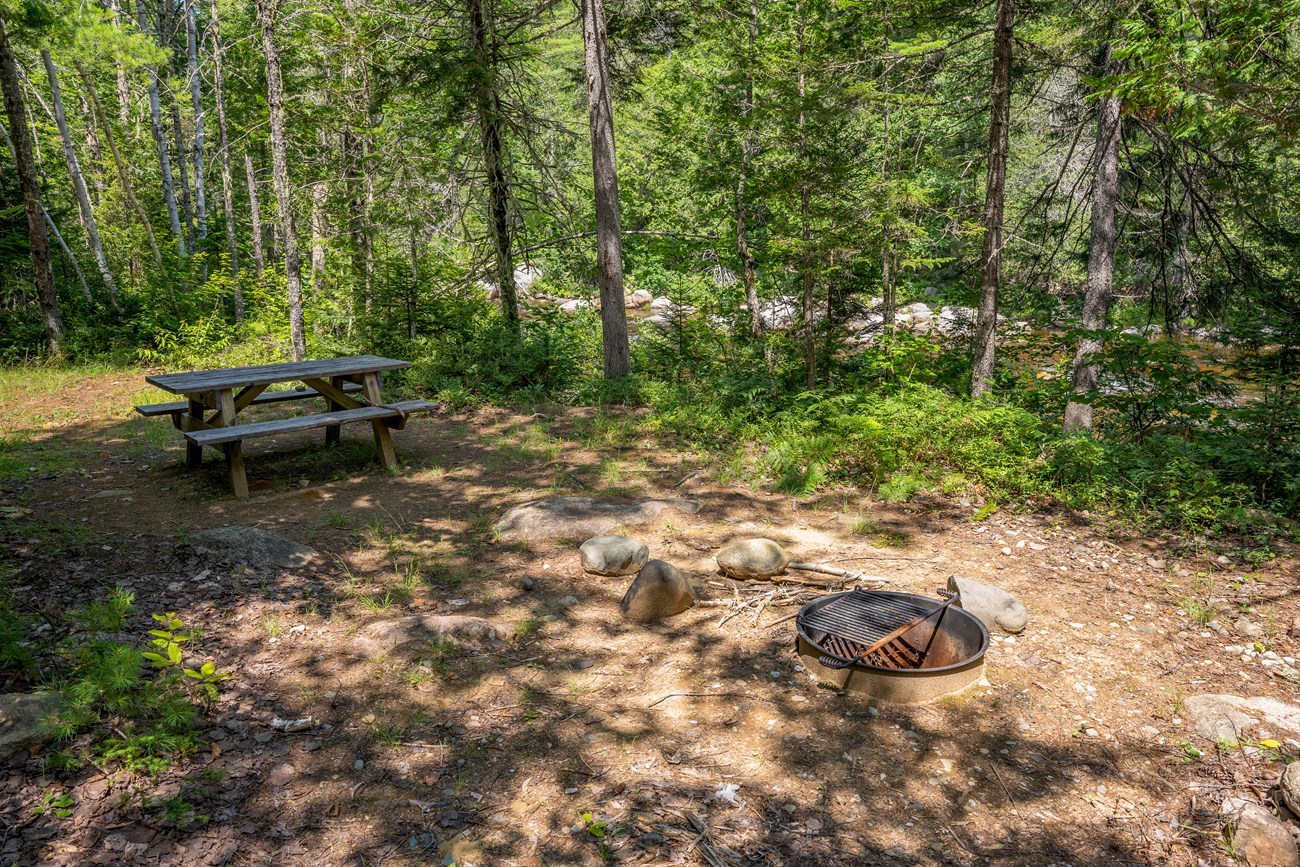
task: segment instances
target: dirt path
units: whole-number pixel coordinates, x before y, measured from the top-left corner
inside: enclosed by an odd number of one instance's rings
[[[403,469],[391,477],[373,468],[363,431],[327,452],[307,434],[249,448],[250,500],[229,499],[217,460],[187,475],[178,436],[165,422],[130,418],[139,379],[126,374],[67,385],[52,399],[10,402],[0,418],[36,469],[0,485],[0,560],[10,585],[55,608],[129,585],[142,633],[151,611],[176,611],[204,632],[201,651],[232,676],[204,728],[205,747],[157,779],[95,770],[42,777],[39,757],[15,756],[0,781],[1,860],[7,864],[519,864],[937,864],[1072,865],[1228,863],[1213,806],[1227,792],[1261,800],[1281,775],[1266,750],[1216,749],[1179,712],[1188,695],[1216,692],[1294,700],[1297,687],[1224,647],[1252,643],[1200,625],[1207,605],[1250,621],[1279,656],[1296,655],[1297,573],[1289,557],[1256,565],[1159,541],[1104,538],[1080,516],[1035,512],[973,520],[974,506],[926,497],[891,507],[843,491],[804,502],[715,481],[726,471],[709,453],[637,438],[614,419],[583,410],[528,417],[497,411],[417,419],[395,439]],[[710,554],[729,540],[762,534],[786,543],[803,560],[833,561],[888,578],[892,588],[930,594],[953,573],[1001,585],[1027,604],[1032,620],[1024,635],[994,640],[985,684],[929,706],[889,706],[815,687],[793,653],[793,622],[767,627],[793,606],[723,619],[727,605],[705,605],[649,627],[623,622],[616,607],[628,580],[584,576],[572,544],[495,542],[490,528],[505,508],[543,495],[689,496],[703,507],[635,530],[653,554],[685,569],[707,603],[755,593],[713,573]],[[509,624],[516,633],[505,646],[426,644],[371,659],[352,640],[367,622],[421,612],[476,614]],[[243,524],[275,531],[328,554],[317,566],[287,570],[203,555],[187,543],[197,529]],[[76,802],[70,818],[33,817],[32,806],[54,789]],[[271,728],[273,719],[311,719],[303,730],[284,734]]]

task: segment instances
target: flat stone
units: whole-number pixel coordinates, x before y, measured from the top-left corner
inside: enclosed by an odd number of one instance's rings
[[[45,743],[52,739],[54,730],[48,719],[60,709],[62,703],[59,697],[51,693],[12,693],[0,695],[0,760],[5,760],[24,748]]]
[[[598,536],[589,539],[580,546],[579,550],[582,566],[586,572],[604,576],[619,576],[637,573],[649,559],[648,547],[641,541],[623,536]]]
[[[395,619],[375,622],[362,628],[351,644],[355,649],[367,655],[377,655],[414,641],[437,639],[485,644],[494,647],[499,647],[513,635],[512,629],[504,624],[479,617],[466,615],[451,615],[417,614]]]
[[[1226,740],[1238,743],[1244,736],[1249,736],[1258,728],[1264,728],[1273,737],[1283,736],[1300,737],[1300,707],[1265,697],[1245,697],[1223,694],[1203,694],[1186,698],[1183,703],[1183,711],[1190,719],[1201,736],[1213,741]]]
[[[534,501],[510,508],[496,524],[495,530],[499,538],[506,541],[562,539],[583,539],[601,535],[619,526],[640,526],[652,522],[663,512],[670,509],[689,514],[697,513],[701,507],[697,501],[676,498],[650,499],[626,503],[614,503],[591,497],[560,497]]]
[[[719,567],[724,573],[733,578],[749,579],[754,578],[766,579],[782,573],[792,559],[774,540],[763,538],[756,538],[734,542],[724,547],[714,556]]]
[[[1300,852],[1287,826],[1267,809],[1259,804],[1241,798],[1231,797],[1224,800],[1220,809],[1220,816],[1225,820],[1226,826],[1224,832],[1225,840],[1230,841],[1232,854],[1252,867],[1300,867]]]
[[[1300,815],[1300,762],[1293,761],[1287,766],[1280,783],[1280,793],[1283,801],[1289,810],[1296,815]]]
[[[650,560],[640,571],[620,602],[620,610],[626,619],[637,621],[649,621],[673,616],[693,607],[696,595],[684,576],[674,565],[658,560]]]
[[[948,580],[948,589],[956,591],[961,595],[958,605],[984,622],[986,626],[996,626],[1009,633],[1021,633],[1028,625],[1028,614],[1026,608],[1015,596],[995,586],[953,575]]]
[[[315,550],[278,534],[255,527],[231,526],[200,531],[191,535],[191,543],[195,549],[218,556],[224,559],[282,568],[296,568],[316,563],[321,555]]]

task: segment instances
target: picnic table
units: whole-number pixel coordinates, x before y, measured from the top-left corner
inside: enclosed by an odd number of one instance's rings
[[[404,428],[409,415],[437,408],[433,402],[418,400],[384,403],[381,398],[381,373],[411,367],[410,362],[370,355],[148,376],[145,381],[170,393],[183,396],[185,400],[135,407],[145,417],[168,415],[186,438],[186,466],[193,469],[201,465],[204,446],[220,449],[225,455],[232,490],[237,497],[247,497],[248,489],[242,447],[242,440],[324,427],[327,444],[337,443],[342,423],[370,421],[380,461],[391,470],[397,465],[390,430]],[[323,413],[242,424],[236,418],[249,406],[322,397],[327,405]],[[268,386],[286,383],[302,383],[296,390],[267,391]]]

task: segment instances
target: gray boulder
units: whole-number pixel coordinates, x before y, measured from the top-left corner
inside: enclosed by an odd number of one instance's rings
[[[1183,712],[1192,722],[1201,736],[1213,741],[1226,740],[1238,743],[1244,736],[1263,737],[1300,737],[1300,707],[1266,697],[1247,698],[1224,694],[1202,694],[1187,698],[1183,703]]]
[[[640,308],[649,304],[654,300],[654,296],[648,290],[642,289],[636,289],[627,297],[627,306],[634,308]]]
[[[603,534],[619,526],[640,526],[651,522],[663,512],[670,509],[689,514],[697,513],[701,507],[698,502],[684,499],[651,499],[628,503],[613,503],[591,497],[561,497],[539,500],[513,507],[504,514],[494,528],[499,538],[506,541],[562,539],[583,539]]]
[[[255,527],[231,526],[201,531],[191,536],[191,543],[195,549],[229,560],[282,568],[297,568],[318,562],[320,554],[313,549],[278,534]]]
[[[764,538],[757,538],[738,541],[725,546],[716,554],[715,559],[720,569],[730,577],[744,579],[758,578],[763,579],[772,577],[782,573],[791,560],[790,556],[775,541]]]
[[[596,536],[584,542],[579,549],[582,566],[586,572],[604,576],[619,576],[633,574],[639,571],[648,561],[648,547],[638,540],[623,536]]]
[[[1300,867],[1300,854],[1287,826],[1262,805],[1240,798],[1230,797],[1224,800],[1220,809],[1220,816],[1225,822],[1224,836],[1234,856],[1252,867]]]
[[[372,623],[361,629],[353,640],[353,648],[364,654],[372,656],[387,652],[410,642],[437,639],[482,644],[495,648],[500,647],[513,636],[513,630],[505,624],[479,617],[464,615],[438,615],[428,614],[409,616]]]
[[[0,760],[7,759],[20,750],[32,746],[45,743],[52,739],[54,731],[47,719],[61,708],[61,701],[58,696],[48,693],[12,693],[0,695]]]
[[[996,626],[1009,633],[1021,633],[1028,624],[1028,614],[1026,608],[1015,596],[995,586],[953,575],[948,580],[948,589],[960,592],[959,606],[979,618],[987,626]]]
[[[1283,802],[1293,814],[1300,816],[1300,762],[1294,761],[1287,765],[1280,783],[1280,792]]]
[[[683,574],[674,565],[658,560],[650,560],[640,571],[620,602],[620,610],[626,619],[637,621],[650,621],[673,616],[693,607],[695,600],[695,594]]]

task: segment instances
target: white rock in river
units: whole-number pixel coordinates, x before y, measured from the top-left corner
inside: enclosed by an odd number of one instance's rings
[[[997,626],[1009,633],[1021,633],[1028,623],[1028,614],[1024,605],[1014,596],[1001,588],[970,579],[962,578],[954,575],[948,579],[948,588],[961,594],[959,605],[989,626]]]
[[[657,310],[668,309],[674,306],[671,299],[665,296],[660,296],[662,297],[653,298],[650,303],[651,309]]]
[[[579,550],[582,566],[586,572],[604,576],[619,576],[637,573],[648,560],[648,546],[641,541],[623,536],[598,536],[589,539],[580,546]]]

